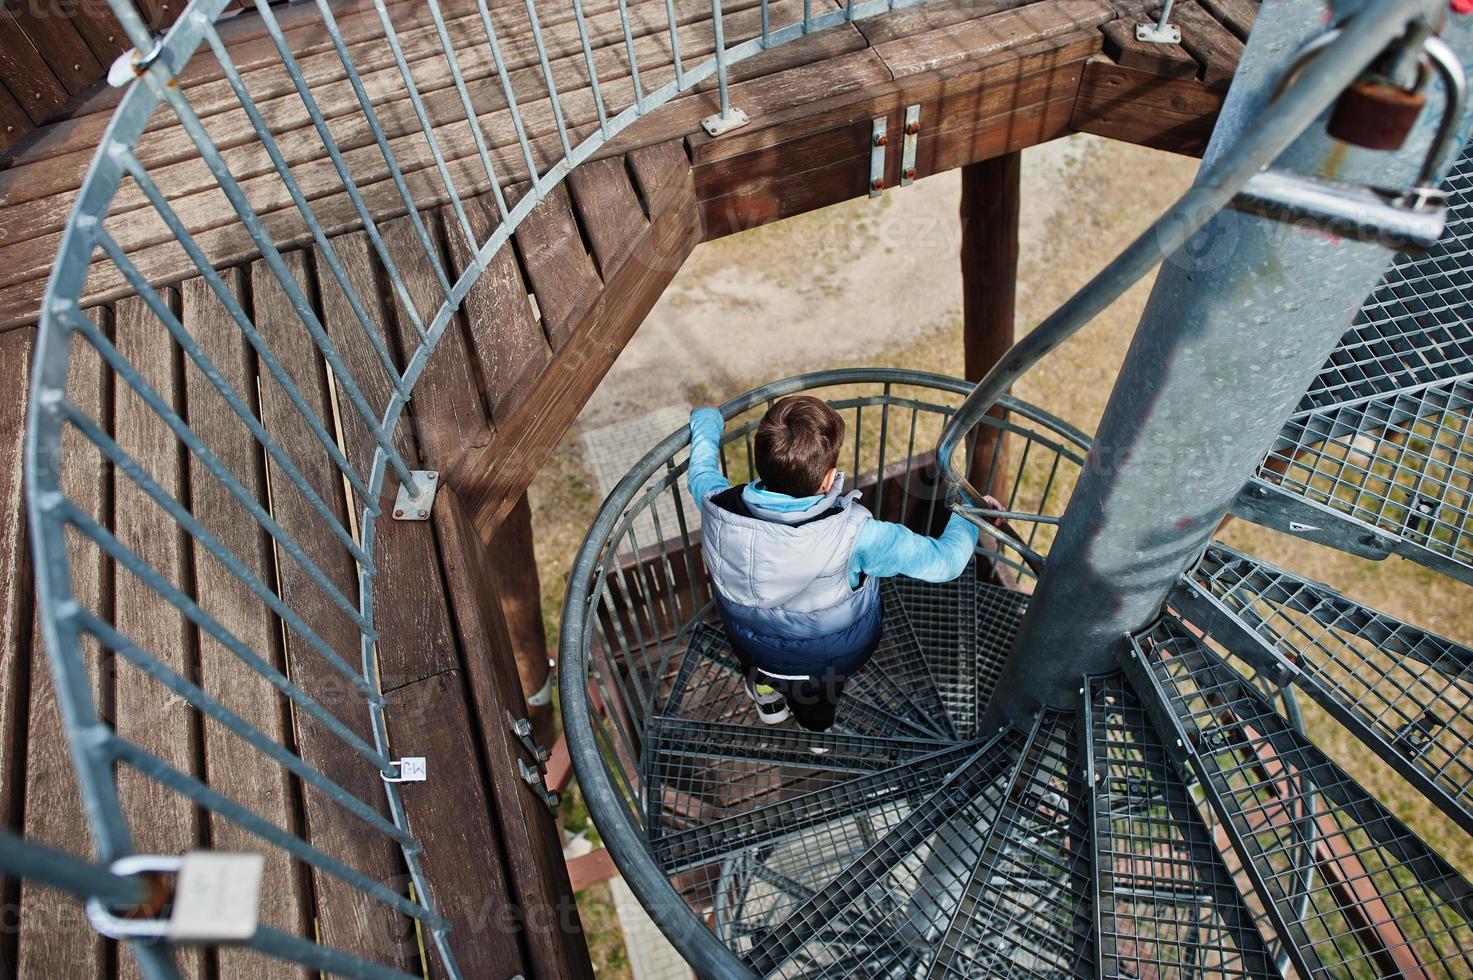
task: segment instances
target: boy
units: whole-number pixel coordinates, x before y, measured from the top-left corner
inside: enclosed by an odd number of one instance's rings
[[[765,724],[780,724],[792,714],[803,728],[820,733],[831,727],[845,680],[868,662],[879,642],[882,620],[879,579],[902,574],[932,582],[950,581],[961,574],[971,559],[978,536],[977,528],[953,513],[939,539],[917,534],[899,524],[880,521],[856,501],[859,491],[844,492],[844,475],[835,469],[846,429],[841,416],[820,399],[798,394],[776,401],[758,425],[753,446],[759,482],[734,486],[720,473],[718,452],[725,421],[717,409],[706,407],[692,411],[688,489],[701,506],[704,561],[714,583],[720,616],[746,674],[746,689]]]

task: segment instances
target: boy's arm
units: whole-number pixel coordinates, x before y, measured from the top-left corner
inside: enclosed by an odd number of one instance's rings
[[[953,512],[940,538],[934,538],[914,532],[900,524],[875,520],[865,522],[857,540],[851,570],[851,584],[857,584],[859,572],[878,577],[903,575],[931,582],[951,581],[962,574],[972,557],[979,533],[977,527]]]
[[[711,493],[725,489],[731,485],[721,471],[719,459],[719,445],[724,426],[724,419],[718,409],[708,407],[694,409],[690,417],[691,445],[687,479],[689,491],[694,499],[699,502]]]

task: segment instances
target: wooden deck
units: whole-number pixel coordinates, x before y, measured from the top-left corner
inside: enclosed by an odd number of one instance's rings
[[[915,165],[920,177],[1083,131],[1196,155],[1203,149],[1255,7],[1251,0],[1200,0],[1175,7],[1186,41],[1173,55],[1136,45],[1127,27],[1151,14],[1150,3],[1125,0],[936,0],[779,47],[733,68],[732,100],[753,118],[748,127],[712,140],[698,126],[716,104],[710,86],[651,113],[541,202],[472,290],[415,391],[400,449],[448,476],[431,523],[379,522],[377,623],[393,744],[430,757],[435,808],[408,786],[409,815],[471,976],[587,976],[567,932],[488,923],[486,908],[557,909],[569,886],[547,813],[518,773],[503,710],[524,711],[490,566],[497,561],[494,534],[691,250],[703,241],[868,193],[871,119],[899,134],[906,106],[922,107]],[[13,396],[0,412],[0,820],[32,837],[75,851],[90,851],[35,619],[20,493],[22,404]],[[97,698],[142,746],[320,845],[402,891],[400,861],[323,798],[158,694],[144,679],[93,649]],[[26,390],[39,301],[70,206],[118,96],[106,90],[28,136],[0,170],[0,383],[12,393]],[[195,234],[361,472],[372,445],[331,387],[331,378],[181,129],[161,113],[137,148]],[[376,806],[382,797],[374,770],[312,724],[290,724],[282,701],[138,582],[92,555],[73,565],[78,596],[266,731]],[[98,323],[316,557],[348,597],[355,587],[342,551],[280,473],[122,284],[99,265],[87,285]],[[345,655],[357,655],[357,630],[286,561],[95,358],[75,357],[71,396]],[[68,493],[208,610],[300,679],[327,686],[332,680],[321,658],[247,596],[131,484],[76,445]],[[401,364],[413,335],[330,164],[253,13],[221,26],[250,87],[311,203]],[[243,391],[260,391],[254,410],[285,447],[305,447],[311,438],[135,187],[125,181],[106,226]],[[358,328],[214,61],[198,56],[184,87],[335,338]],[[451,273],[468,266],[471,253],[402,90],[369,0],[339,0],[334,9],[433,238]],[[313,8],[277,7],[293,48],[395,257],[420,256],[413,229]],[[267,920],[300,933],[314,922],[326,940],[412,966],[419,952],[401,917],[358,906],[335,879],[283,862],[271,869]],[[128,956],[96,938],[70,901],[7,881],[4,900],[20,912],[20,927],[0,934],[0,963],[28,976],[108,976],[129,971]],[[493,230],[498,213],[427,14],[416,0],[389,0],[475,237]],[[519,0],[491,4],[540,169],[562,155],[540,69]],[[129,779],[123,796],[148,848],[234,842],[224,822],[166,801],[149,783]],[[505,194],[519,200],[528,177],[489,57],[468,48],[461,60]],[[592,132],[598,122],[569,5],[541,22],[572,140]],[[633,99],[615,0],[585,0],[605,97],[614,109]],[[646,91],[673,77],[664,0],[637,0],[628,6]],[[713,50],[708,0],[675,0],[683,58],[690,65]],[[757,0],[728,0],[725,30],[729,45],[759,32]],[[420,314],[439,306],[431,270],[406,258],[400,268]],[[191,974],[259,975],[261,964],[238,952],[188,964]],[[306,476],[346,522],[354,503],[326,463]],[[387,380],[363,344],[342,343],[378,405]],[[470,0],[444,3],[453,32],[480,31]],[[900,139],[887,150],[886,185],[900,183]],[[792,20],[803,0],[778,0],[772,23]]]

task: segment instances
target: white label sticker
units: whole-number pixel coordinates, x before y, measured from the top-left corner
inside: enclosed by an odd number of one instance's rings
[[[255,933],[258,921],[260,888],[264,865],[264,855],[243,853],[191,852],[184,855],[177,879],[172,913],[166,929],[166,937],[171,940],[197,942],[224,942],[249,940]]]
[[[421,782],[427,779],[426,757],[406,757],[399,760],[399,782]]]

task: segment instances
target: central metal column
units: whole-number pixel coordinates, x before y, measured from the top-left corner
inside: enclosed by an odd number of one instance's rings
[[[1129,635],[1152,623],[1182,572],[1198,555],[1393,257],[1391,250],[1310,227],[1224,210],[1164,262],[1033,597],[983,722],[1025,724],[1041,705],[1076,705],[1083,675],[1114,670]],[[1203,162],[1203,175],[1233,142],[1257,123],[1272,89],[1303,42],[1323,32],[1327,10],[1319,3],[1265,3]],[[1371,153],[1331,140],[1317,122],[1281,156],[1274,168],[1387,188],[1410,186],[1437,124],[1441,96],[1433,93],[1418,129],[1397,154]],[[1467,33],[1461,24],[1450,27],[1448,42],[1466,57]],[[1345,5],[1335,4],[1336,21],[1343,19]]]

